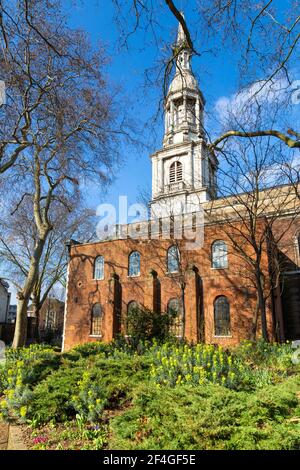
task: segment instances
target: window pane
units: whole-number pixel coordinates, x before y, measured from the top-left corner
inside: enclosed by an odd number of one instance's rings
[[[94,279],[99,280],[104,279],[104,258],[101,256],[100,256],[96,258],[95,262],[94,275]]]
[[[136,276],[140,275],[140,254],[137,252],[132,252],[129,258],[129,268],[128,270],[129,276]]]
[[[174,298],[169,301],[167,310],[168,314],[172,316],[173,320],[170,330],[173,335],[177,337],[183,337],[183,314],[180,301],[176,298]]]
[[[172,273],[180,271],[179,270],[179,252],[176,246],[173,246],[168,249],[167,262],[167,266],[168,272]]]
[[[215,300],[214,309],[214,313],[215,335],[217,336],[230,336],[230,309],[228,301],[225,296],[221,296]]]
[[[93,307],[92,312],[92,317],[91,334],[94,335],[101,336],[102,334],[103,311],[102,307],[100,303],[96,303]]]
[[[220,240],[213,243],[212,248],[212,264],[213,268],[224,268],[228,267],[228,253],[227,246],[225,242]]]

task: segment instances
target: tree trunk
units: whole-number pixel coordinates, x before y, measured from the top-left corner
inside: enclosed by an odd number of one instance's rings
[[[15,326],[14,337],[12,347],[17,348],[25,345],[27,337],[27,309],[30,295],[27,297],[19,297],[17,305],[17,312]]]
[[[259,308],[261,319],[262,335],[265,341],[269,342],[268,330],[267,330],[266,309],[266,303],[264,295],[263,284],[263,280],[261,272],[257,275],[257,291],[258,296]]]
[[[28,304],[38,275],[39,265],[40,259],[42,255],[45,242],[45,238],[41,238],[37,241],[33,256],[31,259],[30,266],[27,278],[24,287],[19,295],[17,306],[17,312],[14,336],[12,347],[15,349],[19,347],[23,347],[25,345],[27,337],[27,314]]]
[[[38,285],[34,287],[32,294],[32,303],[34,311],[35,319],[35,323],[34,336],[35,340],[39,343],[40,337],[39,333],[39,329],[40,311],[41,307],[40,290]]]
[[[35,338],[38,343],[40,342],[39,324],[40,318],[40,307],[38,303],[35,308],[35,315],[36,319],[35,328]]]
[[[185,285],[181,285],[181,296],[182,310],[182,314],[183,332],[183,338],[181,339],[185,339],[185,331],[186,317],[185,300]]]
[[[257,340],[256,339],[257,327],[259,308],[259,299],[257,294],[257,301],[255,311],[252,320],[252,326],[250,339],[253,341]]]

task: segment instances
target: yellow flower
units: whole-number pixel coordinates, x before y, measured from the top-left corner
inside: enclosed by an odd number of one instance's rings
[[[14,390],[8,390],[6,396],[7,394],[7,397],[10,401],[14,396]]]
[[[23,384],[22,378],[20,377],[18,377],[16,381],[16,385],[17,387],[21,387]]]
[[[26,418],[25,417],[27,413],[27,408],[28,407],[25,406],[21,407],[20,411],[20,415],[22,418]]]
[[[176,384],[180,384],[182,379],[182,376],[180,375],[179,374],[176,382]]]

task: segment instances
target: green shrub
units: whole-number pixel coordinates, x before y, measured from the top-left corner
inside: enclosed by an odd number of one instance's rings
[[[105,409],[114,409],[120,407],[126,402],[131,399],[132,392],[139,382],[147,380],[149,374],[150,360],[137,356],[129,357],[124,353],[119,352],[118,357],[105,358],[97,357],[94,364],[90,369],[85,371],[81,379],[78,383],[78,393],[73,395],[73,405],[76,410],[86,421],[95,422],[102,418]]]
[[[299,415],[300,409],[296,394],[299,389],[300,377],[294,377],[289,379],[283,384],[268,387],[256,394],[244,392],[237,392],[215,384],[209,384],[198,387],[187,385],[173,388],[141,385],[136,391],[132,404],[124,413],[113,418],[110,424],[111,430],[110,449],[133,450],[147,449],[160,450],[166,449],[175,450],[197,450],[224,449],[228,450],[255,449],[300,449],[300,443],[299,422],[293,422],[293,418]]]
[[[170,336],[170,328],[174,320],[172,316],[165,313],[157,313],[145,307],[138,307],[130,309],[127,314],[125,329],[130,338],[130,343],[136,346],[140,343],[147,341],[151,341],[155,338],[157,341],[162,342],[166,341]]]
[[[64,355],[60,368],[54,371],[38,383],[26,398],[31,398],[26,402],[26,419],[36,426],[52,422],[63,422],[74,418],[78,414],[85,422],[96,422],[102,418],[103,412],[107,409],[112,409],[120,406],[130,398],[132,390],[141,381],[145,381],[149,373],[150,359],[137,356],[128,356],[125,352],[115,351],[116,357],[107,357],[102,354],[86,356],[74,362]],[[21,405],[25,406],[24,399]]]
[[[245,342],[231,351],[209,345],[191,345],[176,341],[161,344],[155,339],[141,341],[136,345],[130,344],[121,337],[109,344],[91,343],[79,346],[64,354],[59,354],[49,347],[35,346],[14,351],[9,349],[5,366],[0,369],[0,383],[5,397],[0,403],[0,413],[6,418],[13,415],[34,426],[62,423],[59,428],[66,426],[66,433],[75,426],[76,448],[81,435],[92,441],[84,443],[84,448],[101,448],[106,447],[123,449],[299,449],[300,423],[299,390],[300,386],[299,367],[291,363],[292,350],[290,345],[269,345],[261,341],[257,343]],[[76,424],[80,423],[81,431],[76,431]]]
[[[4,365],[0,365],[0,396],[2,395],[4,391],[7,387],[7,373],[6,369]]]
[[[36,426],[50,422],[63,422],[72,418],[75,418],[76,412],[72,402],[72,397],[77,389],[79,383],[86,367],[86,363],[81,361],[75,365],[70,362],[62,365],[59,369],[54,371],[49,375],[35,387],[31,395],[31,400],[27,411],[26,418]]]
[[[210,382],[228,387],[234,389],[249,389],[255,387],[255,378],[250,368],[232,354],[224,350],[220,347],[217,348],[212,345],[197,344],[196,346],[190,346],[186,344],[170,344],[166,343],[161,346],[152,346],[151,351],[153,359],[151,370],[151,376],[158,384],[163,385],[175,386],[183,384],[192,384],[196,386],[203,385]]]
[[[282,344],[274,342],[272,343],[267,343],[262,339],[255,341],[243,341],[240,345],[235,348],[234,352],[235,356],[253,366],[268,368],[279,371],[285,371],[289,369],[293,366],[291,360],[293,350],[289,342]]]
[[[87,343],[80,345],[79,345],[72,350],[71,353],[78,353],[80,357],[87,357],[93,355],[97,355],[102,354],[106,356],[110,354],[112,350],[112,348],[111,344],[109,344],[101,342],[89,342],[91,343]],[[69,353],[66,353],[67,357]]]
[[[25,419],[27,414],[29,404],[32,398],[32,390],[37,383],[42,380],[55,369],[59,367],[61,359],[60,355],[51,348],[38,345],[33,345],[28,348],[10,349],[6,350],[6,362],[3,377],[1,382],[5,381],[4,399],[1,403],[1,415],[7,417],[10,415]]]

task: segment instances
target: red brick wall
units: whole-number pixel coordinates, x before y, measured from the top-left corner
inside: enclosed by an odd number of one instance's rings
[[[283,218],[274,222],[273,227],[274,238],[278,240],[278,247],[283,256],[282,265],[282,269],[287,270],[293,270],[300,269],[300,256],[298,243],[297,238],[300,234],[300,217],[289,217]]]
[[[94,303],[99,302],[103,305],[104,310],[103,341],[111,341],[114,333],[119,329],[114,310],[114,290],[118,281],[122,291],[122,315],[126,314],[128,303],[133,300],[152,309],[153,305],[153,277],[150,270],[155,270],[161,285],[161,310],[166,311],[168,301],[173,297],[180,297],[180,283],[178,277],[166,274],[166,251],[173,242],[166,240],[139,241],[135,240],[116,240],[98,243],[72,246],[70,255],[69,274],[65,323],[65,337],[64,348],[68,349],[79,343],[98,340],[90,336],[91,322],[91,308]],[[197,323],[197,306],[203,304],[205,335],[205,342],[232,345],[250,336],[252,316],[256,303],[253,279],[247,264],[232,248],[229,240],[221,226],[206,226],[205,231],[205,242],[203,248],[191,251],[185,251],[183,241],[181,245],[181,261],[184,268],[186,316],[185,335],[189,341],[199,341],[199,320]],[[214,337],[213,306],[215,297],[226,294],[230,303],[231,321],[231,337]],[[211,269],[211,243],[219,238],[227,242],[229,252],[228,257],[229,265],[228,269]],[[134,249],[141,253],[141,276],[134,278],[128,277],[128,256]],[[93,280],[94,259],[101,254],[105,259],[105,279],[100,281]],[[267,310],[268,329],[271,335],[273,326],[271,309],[268,303]],[[265,250],[262,260],[262,265],[267,279],[268,275],[268,258]],[[202,285],[202,289],[197,288],[196,276],[193,266],[197,268]],[[113,274],[118,275],[119,281],[112,279]]]

